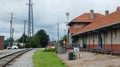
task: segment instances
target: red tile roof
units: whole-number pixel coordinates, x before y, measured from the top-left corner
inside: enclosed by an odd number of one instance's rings
[[[71,27],[68,29],[70,31],[68,32],[75,33],[77,32],[82,29],[80,28],[75,28]]]
[[[117,11],[114,12],[105,16],[98,19],[94,21],[92,21],[94,22],[86,26],[77,32],[75,35],[83,33],[97,29],[101,28],[112,25],[118,23],[120,23],[120,6],[119,8],[118,6]]]
[[[90,22],[94,21],[90,19],[90,13],[85,13],[81,15],[72,20],[69,24],[73,23],[82,22],[82,23],[85,22]],[[69,28],[69,31],[73,33],[79,32],[78,31],[82,28]],[[95,20],[96,19],[97,19],[104,16],[104,15],[98,13],[94,13]]]
[[[73,22],[90,22],[94,21],[90,19],[90,13],[85,13],[81,15],[72,20],[69,24]],[[95,19],[94,20],[104,16],[104,15],[98,13],[94,13],[94,17]]]

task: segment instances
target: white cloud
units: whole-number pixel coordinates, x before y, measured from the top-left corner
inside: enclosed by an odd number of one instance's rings
[[[34,16],[35,32],[38,32],[36,31],[42,28],[45,29],[48,34],[54,36],[55,39],[57,39],[57,22],[61,23],[60,24],[60,36],[62,36],[64,35],[64,31],[66,28],[64,22],[66,22],[66,17],[65,13],[68,12],[70,13],[70,20],[80,15],[85,12],[89,12],[90,8],[91,9],[95,10],[95,12],[99,12],[104,14],[105,9],[106,10],[109,10],[111,12],[115,11],[117,7],[118,5],[119,7],[120,0],[33,0],[34,8]],[[14,38],[16,39],[20,37],[22,35],[23,31],[23,20],[26,19],[27,19],[28,10],[28,6],[25,4],[28,3],[28,0],[0,0],[0,25],[1,23],[0,30],[0,35],[4,35],[7,39],[9,36],[9,29],[10,13],[12,12],[14,13],[14,17],[13,24],[15,28]],[[27,29],[27,27],[25,28]],[[27,34],[27,30],[26,31]]]

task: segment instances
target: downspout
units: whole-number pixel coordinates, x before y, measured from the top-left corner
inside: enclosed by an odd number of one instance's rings
[[[87,44],[86,39],[87,41],[87,34],[85,37],[85,45],[87,49]]]
[[[87,36],[86,34],[85,42],[86,48],[88,48],[87,43]]]
[[[84,36],[82,36],[82,48],[85,48],[84,43]]]
[[[103,48],[105,51],[105,43],[106,45],[105,40],[105,36],[106,36],[104,31],[104,48]]]
[[[83,36],[82,39],[82,44],[83,48],[86,48],[85,41],[85,36]]]
[[[90,34],[89,37],[89,48],[91,48],[90,45]]]
[[[112,27],[111,29],[111,51],[112,49]]]
[[[107,42],[108,38],[107,40],[108,36],[108,32],[107,30],[106,37],[106,44],[107,46]],[[105,48],[106,50],[106,47]]]
[[[94,48],[94,32],[93,34],[93,50]]]

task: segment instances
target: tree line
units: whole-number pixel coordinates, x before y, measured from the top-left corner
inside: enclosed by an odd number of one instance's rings
[[[49,40],[49,35],[46,34],[48,33],[44,32],[46,31],[42,29],[38,31],[37,32],[37,33],[31,37],[30,38],[25,34],[22,35],[17,41],[20,43],[25,43],[24,47],[27,48],[35,48],[42,47],[40,48],[45,47],[47,46],[50,39]]]

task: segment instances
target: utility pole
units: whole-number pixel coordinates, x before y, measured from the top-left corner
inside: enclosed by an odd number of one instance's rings
[[[56,46],[60,46],[59,43],[60,45],[59,40],[59,23],[57,23],[57,27],[58,31],[57,29],[58,34],[57,32],[58,36],[58,45]]]
[[[26,27],[26,20],[24,20],[24,33],[25,35]]]
[[[70,14],[69,12],[66,12],[67,22],[68,23],[69,22],[69,18]]]
[[[11,38],[13,39],[14,32],[14,28],[12,26]]]
[[[66,35],[66,30],[64,30],[64,35]]]
[[[11,16],[10,23],[10,32],[9,45],[9,49],[12,45],[12,30],[13,32],[12,28],[13,29],[12,25],[13,19],[13,12],[11,12]]]
[[[33,17],[33,5],[31,0],[29,0],[29,2],[28,7],[29,5],[28,10],[28,37],[29,37],[33,36],[34,32],[34,28]]]
[[[70,12],[69,14],[69,12],[66,12],[67,24],[66,22],[66,26],[69,21]],[[69,38],[68,27],[67,28],[67,43],[69,46]]]
[[[26,24],[26,20],[24,20],[24,27],[23,38],[23,48],[25,45],[25,40],[26,42],[25,36]]]

